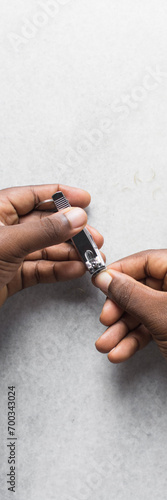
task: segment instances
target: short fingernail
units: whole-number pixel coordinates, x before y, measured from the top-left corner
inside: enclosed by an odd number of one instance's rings
[[[109,313],[107,312],[111,310],[111,300],[110,302],[107,298],[106,301],[104,304],[102,311],[104,313]]]
[[[108,288],[112,280],[112,277],[105,271],[100,273],[99,273],[95,279],[95,285],[98,287],[105,293],[108,291]]]
[[[86,225],[87,220],[87,216],[85,211],[80,208],[74,208],[64,214],[67,218],[70,223],[71,227],[74,228],[80,227],[84,225]]]

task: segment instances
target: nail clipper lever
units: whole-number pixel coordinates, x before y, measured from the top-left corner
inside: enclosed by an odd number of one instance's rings
[[[76,249],[80,257],[86,266],[88,270],[92,276],[96,276],[100,272],[106,269],[106,267],[102,257],[98,248],[87,228],[85,228],[70,240]],[[72,206],[69,203],[69,202],[61,191],[57,191],[52,197],[57,211],[67,208]]]

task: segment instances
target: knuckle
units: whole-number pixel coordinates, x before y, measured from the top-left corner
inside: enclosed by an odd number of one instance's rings
[[[41,250],[42,260],[48,260],[49,259],[48,254],[47,248],[44,248]]]
[[[58,269],[57,265],[54,264],[53,267],[53,274],[55,281],[55,282],[59,282],[60,280],[59,272]]]
[[[40,265],[40,261],[37,261],[35,265],[34,273],[35,281],[36,279],[36,284],[39,284],[40,282],[40,271],[39,267]]]
[[[48,235],[51,242],[57,242],[61,241],[62,237],[62,233],[65,233],[65,228],[67,231],[67,228],[65,222],[67,220],[66,218],[61,216],[62,217],[57,217],[56,220],[50,217],[42,219],[41,220],[41,224],[47,234]]]

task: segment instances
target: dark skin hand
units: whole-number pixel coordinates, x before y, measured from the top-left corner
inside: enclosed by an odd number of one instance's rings
[[[107,298],[101,313],[100,319],[101,323],[108,327],[102,336],[96,341],[96,348],[103,353],[108,353],[109,360],[114,363],[119,363],[126,360],[135,354],[136,351],[145,347],[153,338],[165,358],[167,359],[167,253],[167,249],[161,250],[150,250],[141,252],[127,257],[107,266],[107,272],[100,273],[93,281],[93,284],[98,287],[106,294]]]
[[[26,287],[32,286],[41,283],[53,283],[59,281],[63,281],[81,277],[86,271],[85,265],[81,262],[77,253],[70,243],[65,242],[79,232],[86,226],[89,229],[99,249],[103,244],[103,238],[97,230],[87,225],[87,214],[83,209],[89,205],[91,198],[89,193],[81,189],[71,187],[57,184],[47,185],[20,187],[8,188],[0,191],[0,306],[4,303],[7,298]],[[72,206],[72,208],[67,208],[58,213],[51,214],[40,210],[35,210],[38,203],[46,199],[50,199],[55,192],[59,190],[63,192]]]

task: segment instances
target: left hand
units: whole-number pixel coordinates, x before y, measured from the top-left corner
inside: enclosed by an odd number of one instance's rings
[[[101,289],[107,296],[100,318],[100,322],[109,327],[97,341],[96,346],[99,351],[104,353],[108,353],[109,360],[114,363],[119,363],[128,359],[138,350],[146,346],[153,339],[167,360],[167,259],[167,249],[160,250],[147,250],[124,258],[112,264],[107,267],[107,272],[102,272],[93,279],[93,284]]]
[[[85,212],[81,208],[85,208],[90,202],[91,198],[88,192],[80,189],[62,185],[55,184],[51,185],[46,185],[8,188],[0,191],[0,306],[4,303],[7,298],[26,287],[32,286],[41,283],[51,283],[59,281],[63,281],[81,277],[86,271],[85,265],[81,262],[77,253],[70,243],[66,243],[67,240],[82,230],[86,223],[87,218]],[[73,208],[69,208],[53,215],[44,211],[35,210],[38,203],[46,199],[50,199],[54,193],[59,190],[63,191],[70,203],[72,207],[80,207],[82,214],[82,220],[81,227],[74,230],[67,221],[67,212],[76,210]],[[103,244],[103,237],[94,229],[89,226],[87,226],[99,249]]]

